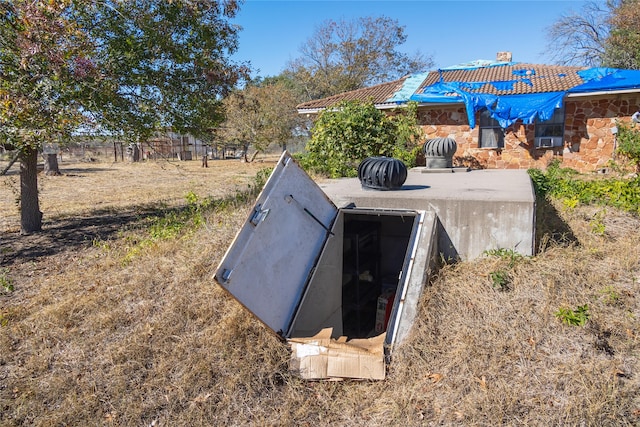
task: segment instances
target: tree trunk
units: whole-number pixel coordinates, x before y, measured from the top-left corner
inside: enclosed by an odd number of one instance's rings
[[[245,145],[243,145],[243,152],[244,150],[243,159],[244,159],[243,161],[248,163],[249,162],[250,162],[248,155],[248,151],[249,145],[247,144]]]
[[[45,175],[50,176],[57,176],[61,175],[57,159],[57,154],[45,154],[44,157],[45,160],[44,165],[44,171]]]
[[[132,151],[132,162],[139,162],[140,160],[140,150],[138,144],[133,144],[131,145]]]
[[[39,207],[37,180],[37,170],[38,154],[36,149],[30,148],[26,148],[21,152],[20,159],[20,202],[21,224],[21,234],[28,234],[42,230],[42,213]]]
[[[253,162],[259,153],[257,150],[252,154],[250,161],[248,162]]]

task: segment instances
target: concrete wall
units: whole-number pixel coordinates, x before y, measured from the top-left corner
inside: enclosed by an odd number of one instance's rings
[[[408,209],[434,212],[439,222],[438,249],[446,258],[468,260],[482,256],[487,249],[512,249],[526,256],[534,255],[535,233],[535,197],[531,181],[525,170],[477,170],[466,172],[434,174],[421,172],[418,167],[409,171],[407,180],[401,191],[379,191],[362,189],[358,179],[344,179],[321,183],[321,188],[338,207],[353,203],[359,207],[387,209]]]

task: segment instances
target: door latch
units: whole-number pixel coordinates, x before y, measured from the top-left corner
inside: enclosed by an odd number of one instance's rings
[[[256,226],[266,218],[270,210],[268,209],[261,209],[261,205],[257,205],[254,209],[254,210],[249,220],[252,225]]]

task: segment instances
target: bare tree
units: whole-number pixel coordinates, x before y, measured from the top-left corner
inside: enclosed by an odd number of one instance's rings
[[[398,47],[407,40],[404,27],[399,25],[397,20],[385,17],[366,17],[350,21],[325,21],[300,48],[300,57],[290,62],[285,73],[304,89],[307,99],[315,99],[399,78],[411,72],[422,71],[433,65],[432,59],[419,52],[409,55],[399,51]]]
[[[548,45],[545,53],[549,55],[553,62],[562,65],[573,65],[596,66],[601,65],[606,49],[606,44],[611,28],[609,21],[612,11],[616,7],[614,2],[591,1],[585,4],[580,12],[573,12],[563,15],[552,25],[548,29]]]

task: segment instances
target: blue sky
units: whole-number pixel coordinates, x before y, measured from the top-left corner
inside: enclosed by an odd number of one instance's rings
[[[233,59],[251,62],[253,68],[257,70],[252,76],[271,76],[279,74],[285,67],[288,61],[299,56],[299,47],[313,35],[315,29],[328,19],[345,20],[367,16],[385,16],[395,19],[405,28],[408,39],[399,49],[404,52],[413,53],[418,50],[434,59],[435,67],[444,67],[480,59],[494,59],[498,51],[512,51],[514,62],[551,63],[543,54],[547,43],[547,28],[555,22],[561,14],[580,11],[585,1],[533,0],[474,1],[450,0],[377,1],[299,0],[280,1],[272,0],[247,0],[241,7],[240,12],[232,22],[243,27],[239,37],[240,46]]]

